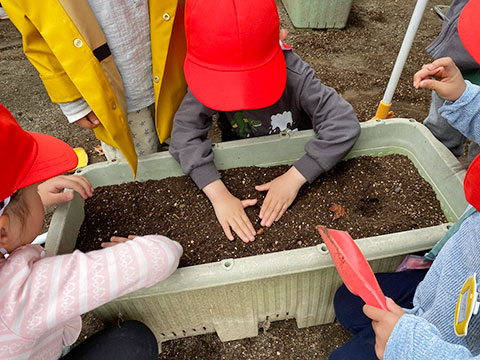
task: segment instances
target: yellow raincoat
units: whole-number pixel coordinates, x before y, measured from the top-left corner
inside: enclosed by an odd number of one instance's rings
[[[121,150],[132,168],[135,177],[137,168],[137,158],[126,117],[126,104],[121,77],[106,44],[106,39],[86,0],[2,0],[2,5],[13,23],[22,34],[24,54],[36,68],[53,102],[69,102],[83,97],[100,120],[101,125],[94,130],[97,138]],[[149,4],[155,105],[155,119],[158,137],[161,143],[168,137],[172,129],[173,117],[186,91],[186,85],[183,73],[183,66],[186,50],[186,45],[183,20],[184,0],[150,0]]]

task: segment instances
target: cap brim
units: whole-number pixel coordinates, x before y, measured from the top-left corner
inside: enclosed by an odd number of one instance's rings
[[[193,94],[202,104],[211,109],[223,111],[250,110],[264,108],[272,105],[278,101],[284,92],[286,83],[286,67],[284,55],[279,46],[278,52],[273,56],[271,60],[264,65],[256,69],[240,71],[220,71],[204,67],[193,62],[188,57],[185,61],[184,68],[188,86]]]
[[[461,13],[459,17],[458,24],[458,30],[459,36],[465,48],[475,61],[480,64],[480,24],[478,20],[478,17],[480,13],[480,1],[471,0],[466,4]]]
[[[30,169],[22,181],[18,186],[19,189],[33,184],[41,182],[58,175],[62,174],[75,168],[78,163],[78,158],[73,149],[66,143],[54,137],[48,135],[30,132],[28,132],[35,140],[38,146],[38,150],[37,155]]]

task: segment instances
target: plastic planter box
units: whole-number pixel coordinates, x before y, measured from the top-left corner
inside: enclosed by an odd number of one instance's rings
[[[259,324],[268,325],[269,321],[294,318],[300,328],[331,322],[335,319],[331,300],[341,281],[324,244],[318,246],[205,264],[178,269],[170,278],[152,287],[119,298],[95,310],[97,316],[106,321],[114,321],[117,317],[142,320],[153,330],[159,342],[175,338],[213,332],[217,332],[222,341],[257,336]],[[458,173],[459,163],[449,151],[435,139],[422,124],[401,118],[362,124],[361,136],[347,158],[363,155],[380,156],[395,153],[405,154],[412,160],[421,174],[432,186],[436,193],[447,218],[451,222],[456,221],[466,207],[463,190],[464,171]],[[253,165],[268,166],[292,163],[304,153],[304,144],[314,135],[311,130],[218,144],[214,146],[216,164],[219,169]],[[375,271],[393,271],[407,253],[428,250],[447,231],[447,223],[439,226],[356,240]],[[73,201],[58,207],[53,217],[47,239],[47,248],[56,253],[67,253],[73,250],[84,215],[82,199],[77,195]],[[79,172],[88,178],[95,187],[132,181],[131,171],[126,163],[105,162],[89,166]],[[140,160],[138,181],[182,175],[180,167],[168,153],[157,153]]]
[[[340,29],[345,27],[351,8],[352,0],[282,0],[285,7],[293,24],[297,28],[317,28],[321,29],[334,28],[338,28]]]

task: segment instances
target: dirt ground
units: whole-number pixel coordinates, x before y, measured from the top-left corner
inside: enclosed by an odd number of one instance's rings
[[[354,0],[347,26],[344,30],[294,30],[280,2],[279,7],[282,27],[291,31],[287,41],[304,60],[308,61],[317,72],[317,76],[326,84],[333,87],[352,104],[361,122],[373,117],[385,90],[395,59],[415,5],[415,0]],[[74,147],[82,146],[86,149],[91,163],[105,160],[94,150],[98,143],[92,133],[68,124],[57,105],[51,103],[36,71],[23,55],[21,37],[9,20],[0,21],[0,102],[10,110],[24,129],[46,133],[62,139]],[[211,337],[186,339],[193,346],[207,346],[214,359],[294,359],[325,359],[330,351],[345,341],[349,336],[336,324],[299,330],[287,323],[274,323],[265,335],[224,345]],[[438,0],[431,0],[428,5],[393,100],[393,110],[397,117],[410,117],[421,121],[428,113],[430,93],[424,90],[414,90],[411,84],[413,73],[430,60],[424,49],[439,33],[442,22],[432,10],[433,5],[449,3]],[[91,315],[85,317],[84,334],[89,334],[100,325]],[[299,349],[286,351],[278,334],[286,334]],[[171,344],[174,349],[169,358],[183,358],[179,349],[190,346],[186,343],[182,345]],[[303,340],[308,338],[311,343],[300,342],[299,337]],[[306,352],[313,347],[315,352]],[[164,347],[166,353],[167,343]]]

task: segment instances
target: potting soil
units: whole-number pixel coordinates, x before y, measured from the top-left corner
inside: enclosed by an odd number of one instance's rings
[[[223,180],[232,194],[240,199],[259,198],[257,205],[245,209],[258,234],[254,242],[244,244],[237,236],[234,241],[229,241],[225,236],[208,199],[187,176],[106,186],[95,189],[94,196],[85,202],[85,219],[78,236],[77,249],[88,251],[100,248],[101,242],[108,241],[111,236],[162,234],[181,243],[185,251],[180,266],[187,266],[217,261],[227,258],[236,258],[316,245],[322,242],[315,225],[321,224],[331,228],[348,231],[354,239],[403,231],[437,225],[447,221],[432,188],[420,175],[411,161],[404,155],[391,155],[383,157],[361,157],[342,162],[311,184],[304,185],[293,203],[281,219],[269,228],[262,228],[258,216],[265,194],[255,190],[255,186],[272,180],[286,171],[289,166],[235,168],[220,172]]]

